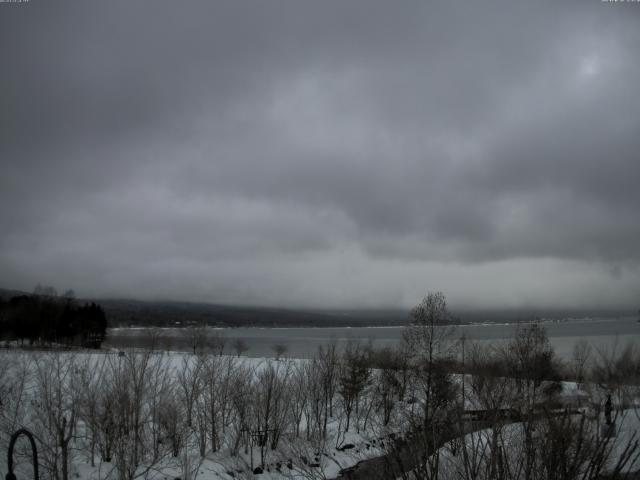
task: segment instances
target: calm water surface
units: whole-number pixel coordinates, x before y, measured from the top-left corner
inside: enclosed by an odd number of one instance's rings
[[[333,342],[343,345],[349,341],[371,342],[376,347],[397,345],[401,338],[403,327],[332,327],[330,328],[226,328],[213,330],[226,338],[226,352],[232,353],[232,342],[239,338],[245,341],[249,348],[245,355],[260,357],[274,355],[273,345],[278,344],[286,345],[288,356],[300,358],[312,356],[318,347]],[[624,318],[578,319],[555,322],[542,322],[547,330],[551,343],[559,355],[566,358],[570,357],[573,347],[577,341],[584,339],[597,348],[610,348],[623,346],[630,342],[640,342],[640,325],[636,318],[626,317]],[[470,340],[492,343],[500,342],[512,337],[516,327],[514,324],[477,324],[456,327],[455,336],[459,337],[463,335]],[[149,329],[125,328],[118,328],[109,330],[108,345],[116,348],[149,346]],[[188,350],[188,344],[182,329],[169,328],[160,330],[162,337],[158,342],[158,347],[180,350]]]

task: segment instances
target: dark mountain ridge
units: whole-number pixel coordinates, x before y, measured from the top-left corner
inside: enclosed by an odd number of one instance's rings
[[[336,327],[399,326],[406,325],[409,320],[408,309],[311,309],[229,305],[176,301],[147,301],[130,299],[90,298],[77,298],[78,303],[87,303],[94,302],[100,304],[104,310],[110,327],[143,327],[147,326],[176,327],[198,324],[225,327]],[[478,310],[468,309],[452,310],[452,319],[454,323],[462,324],[477,323],[506,323],[525,322],[541,319],[560,320],[570,318],[588,318],[634,316],[636,312],[625,310],[601,309],[544,309],[525,308],[521,309],[488,309]],[[29,295],[29,293],[16,290],[0,289],[0,297],[6,300],[14,296]]]

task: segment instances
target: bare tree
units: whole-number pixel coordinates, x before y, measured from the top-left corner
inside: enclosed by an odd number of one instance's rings
[[[637,463],[639,456],[637,434],[632,434],[630,438],[617,440],[600,435],[598,425],[583,415],[577,415],[570,412],[541,412],[535,420],[536,429],[533,443],[526,440],[526,426],[519,423],[501,429],[498,436],[483,430],[468,435],[462,443],[466,455],[449,457],[448,478],[459,478],[467,480],[522,480],[528,478],[547,480],[571,480],[624,479]],[[526,471],[532,458],[534,474]]]
[[[582,386],[585,390],[589,390],[593,399],[593,406],[599,414],[602,406],[609,396],[612,400],[615,408],[620,409],[631,407],[637,418],[640,419],[640,405],[637,400],[640,396],[640,350],[635,343],[627,343],[623,348],[619,348],[617,339],[609,349],[604,347],[597,349],[592,362],[592,369],[590,375],[591,382]]]
[[[241,338],[237,338],[233,341],[232,346],[233,350],[235,351],[238,357],[242,356],[242,354],[248,351],[249,347],[246,341]]]
[[[276,448],[281,436],[285,429],[289,418],[288,411],[290,399],[288,384],[290,372],[289,364],[267,362],[263,368],[256,373],[255,394],[253,406],[255,423],[251,430],[260,432],[264,436],[260,444],[261,464],[264,465],[266,447],[270,446],[272,450]]]
[[[161,337],[162,347],[165,352],[169,352],[173,350],[173,340],[174,340],[171,334],[170,333],[166,333]]]
[[[194,453],[193,445],[187,444],[182,450],[179,459],[179,463],[182,476],[180,478],[184,480],[196,480],[206,457]]]
[[[32,355],[14,352],[0,352],[0,387],[0,446],[6,451],[10,437],[16,430],[25,424],[30,410],[28,399],[29,387],[32,375]]]
[[[75,435],[80,403],[80,396],[79,379],[76,373],[77,362],[75,355],[65,354],[51,354],[36,357],[35,366],[35,385],[34,400],[37,407],[34,411],[33,426],[37,436],[41,441],[41,456],[45,467],[51,477],[57,480],[69,480],[72,458],[72,441]]]
[[[163,396],[170,391],[167,385],[168,371],[167,359],[163,356],[152,356],[149,351],[142,354],[130,354],[118,358],[110,363],[110,379],[113,383],[111,389],[113,393],[114,409],[112,419],[115,432],[113,449],[115,460],[115,467],[120,480],[131,480],[143,476],[155,469],[174,452],[165,445],[158,442],[159,407],[163,402]]]
[[[300,437],[300,428],[303,416],[308,403],[309,395],[309,379],[307,365],[306,363],[297,363],[293,366],[290,379],[291,399],[290,407],[291,417],[291,422],[294,426],[295,438]]]
[[[185,407],[186,418],[185,418],[188,429],[192,427],[194,410],[196,404],[202,388],[201,383],[201,377],[204,364],[201,357],[197,357],[183,356],[180,367],[176,371],[178,388],[181,401]]]
[[[173,458],[178,458],[185,447],[189,434],[189,429],[183,420],[184,416],[184,406],[177,391],[172,391],[161,398],[161,402],[158,408],[158,415],[157,422],[160,433],[160,440],[169,443]]]
[[[526,325],[518,325],[514,337],[507,345],[504,351],[504,363],[507,367],[509,376],[515,379],[518,388],[521,401],[520,408],[524,411],[532,410],[537,403],[543,400],[548,391],[544,389],[543,380],[559,379],[559,368],[556,361],[554,352],[549,342],[545,328],[539,322]]]
[[[545,328],[540,324],[536,322],[528,325],[519,325],[513,338],[506,347],[504,351],[504,362],[508,369],[509,376],[514,379],[517,391],[515,407],[523,414],[524,442],[524,479],[529,480],[535,477],[538,450],[535,445],[536,425],[536,408],[552,397],[558,390],[559,384],[542,383],[546,380],[557,380],[558,373],[553,350],[550,345]]]
[[[371,373],[366,355],[360,345],[352,343],[348,343],[343,354],[338,377],[338,391],[342,400],[343,411],[346,417],[345,431],[349,430],[352,411],[354,410],[358,411],[360,397],[369,381]]]
[[[441,475],[441,444],[457,438],[456,418],[460,409],[459,388],[452,378],[451,372],[458,344],[454,338],[455,328],[451,323],[444,294],[430,291],[410,313],[410,325],[404,329],[402,346],[399,352],[398,387],[399,396],[407,401],[397,421],[404,431],[404,438],[388,438],[384,443],[389,453],[386,457],[385,467],[387,476],[400,478],[431,479],[446,478]]]
[[[379,414],[377,421],[384,427],[390,424],[392,421],[393,414],[396,409],[396,402],[404,400],[409,373],[408,359],[404,351],[400,349],[383,348],[372,352],[369,360],[373,369],[372,373],[373,377],[371,384],[373,387],[370,397],[374,404],[375,411]]]
[[[154,352],[162,348],[162,341],[164,337],[163,331],[157,327],[152,327],[147,329],[146,328],[146,333],[147,347],[150,351]]]
[[[204,358],[202,377],[203,386],[202,391],[204,411],[204,416],[206,420],[209,444],[214,452],[221,448],[224,435],[229,424],[232,406],[232,392],[236,361],[233,357],[226,357],[209,355]]]
[[[108,396],[104,388],[104,384],[106,379],[107,367],[106,357],[104,355],[102,358],[96,359],[88,357],[80,363],[78,370],[80,394],[79,417],[84,427],[86,447],[92,468],[95,463],[96,450],[101,442],[101,417],[105,414],[101,412],[101,404]]]
[[[284,355],[285,355],[288,350],[287,346],[283,344],[275,344],[271,347],[274,352],[276,361],[277,360],[281,360],[279,359]]]
[[[589,369],[589,363],[591,360],[593,350],[590,344],[584,339],[582,339],[575,343],[572,354],[571,363],[572,375],[578,383],[584,383],[586,374]]]
[[[175,383],[174,378],[168,364],[167,357],[163,355],[157,358],[151,363],[147,382],[145,408],[148,413],[148,421],[145,429],[147,440],[151,442],[152,458],[161,458],[161,451],[165,446],[163,442],[166,431],[164,431],[161,420],[161,416],[171,410]]]
[[[207,343],[208,331],[205,324],[200,325],[191,325],[183,328],[181,331],[183,337],[187,343],[189,350],[195,355],[203,350]]]
[[[239,363],[232,381],[231,393],[232,391],[231,402],[233,419],[231,423],[233,430],[233,438],[231,442],[231,454],[236,456],[242,443],[247,452],[249,447],[249,440],[248,436],[253,422],[252,415],[252,401],[255,396],[254,391],[254,386],[255,368]]]
[[[426,451],[430,445],[438,445],[443,429],[444,410],[450,406],[453,394],[453,385],[445,364],[452,356],[455,346],[453,339],[454,329],[451,325],[445,297],[442,292],[429,292],[410,313],[411,323],[403,332],[403,340],[408,351],[413,352],[413,383],[419,390],[422,411],[419,417],[412,415],[411,423],[421,432],[417,439]],[[426,459],[423,474],[430,478],[438,478],[439,457],[437,453]]]
[[[333,417],[334,401],[337,384],[339,361],[337,347],[336,343],[331,343],[323,347],[319,347],[315,359],[315,364],[314,368],[316,368],[319,376],[319,387],[321,391],[321,404],[324,411],[321,415],[321,422],[322,438],[325,438],[327,433],[327,424],[330,417]]]
[[[207,332],[207,344],[210,350],[216,355],[223,355],[226,344],[226,339],[222,333],[218,330],[213,330],[215,331]]]
[[[461,436],[465,434],[469,422],[476,422],[475,428],[482,429],[454,443],[461,453],[457,458],[456,473],[462,479],[497,479],[504,478],[503,458],[504,446],[502,441],[505,426],[510,420],[507,414],[515,401],[515,392],[513,380],[505,376],[506,368],[503,362],[503,352],[495,347],[472,343],[468,346],[465,367],[471,374],[467,383],[464,399],[472,412],[477,412],[478,417],[470,420],[464,416],[464,410],[460,411],[461,415],[457,418],[457,431]]]

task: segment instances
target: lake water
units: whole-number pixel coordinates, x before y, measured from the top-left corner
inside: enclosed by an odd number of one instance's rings
[[[259,357],[268,357],[274,355],[273,345],[280,344],[287,346],[287,356],[298,358],[311,357],[319,346],[334,342],[344,344],[349,341],[358,341],[372,344],[376,347],[391,346],[397,345],[401,338],[403,327],[332,327],[330,328],[231,328],[211,329],[226,338],[226,351],[232,354],[232,342],[238,338],[246,342],[249,349],[244,355]],[[576,342],[584,339],[597,349],[608,349],[625,346],[628,342],[640,342],[640,325],[635,317],[618,318],[576,319],[543,322],[552,345],[560,357],[569,358]],[[516,328],[516,324],[475,324],[456,327],[455,336],[460,337],[464,334],[468,340],[491,343],[501,342],[512,337]],[[137,328],[118,328],[109,330],[107,345],[116,348],[140,348],[149,346],[150,338],[149,329]],[[183,329],[173,328],[160,329],[161,338],[156,341],[157,347],[178,350],[189,350],[188,343]]]

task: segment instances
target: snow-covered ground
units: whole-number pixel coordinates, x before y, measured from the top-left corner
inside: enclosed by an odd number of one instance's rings
[[[264,448],[265,459],[264,470],[258,477],[263,479],[326,478],[335,477],[340,470],[367,458],[381,454],[377,439],[372,429],[356,433],[353,422],[350,431],[344,433],[344,423],[336,404],[334,415],[327,421],[327,438],[320,443],[307,440],[305,434],[306,425],[302,420],[300,437],[296,437],[292,429],[284,431],[276,449]],[[35,432],[42,428],[41,421],[34,413],[42,399],[41,385],[36,370],[36,363],[56,356],[60,358],[73,358],[78,367],[98,371],[108,362],[124,362],[127,357],[120,356],[117,351],[89,353],[45,352],[25,352],[7,350],[0,353],[4,368],[0,380],[3,396],[15,393],[15,380],[24,373],[21,368],[29,370],[24,377],[22,398],[19,405],[5,401],[2,405],[2,451],[6,451],[9,433],[24,425]],[[187,445],[176,458],[169,454],[146,472],[143,464],[139,469],[140,478],[157,479],[168,479],[185,478],[185,473],[189,474],[191,480],[226,480],[242,478],[254,478],[253,470],[260,465],[261,449],[258,445],[240,448],[236,455],[231,455],[231,437],[220,439],[221,447],[215,452],[208,451],[203,459],[200,455],[196,443],[191,440],[191,449]],[[95,480],[117,478],[115,461],[103,461],[95,451],[93,467],[87,445],[88,427],[81,417],[73,434],[70,478],[78,478]],[[270,366],[282,369],[291,370],[309,361],[289,358],[277,360],[265,358],[229,357],[217,357],[232,362],[235,368],[256,376]],[[173,352],[153,354],[154,359],[162,359],[163,366],[170,371],[174,381],[187,364],[196,362],[196,357],[190,354]],[[0,473],[4,474],[7,468],[5,455],[0,455]],[[16,468],[29,470],[28,462],[24,459]],[[15,408],[17,416],[11,418],[11,407]],[[37,445],[42,446],[40,438]],[[127,353],[126,355],[144,355]]]
[[[238,430],[230,420],[222,432],[216,452],[208,448],[203,458],[199,452],[195,429],[182,433],[180,452],[175,456],[168,453],[153,461],[150,470],[142,461],[133,476],[150,479],[221,480],[256,478],[275,480],[335,478],[340,470],[356,464],[361,460],[382,455],[387,451],[380,443],[386,441],[385,432],[403,430],[405,414],[417,405],[394,400],[394,413],[388,424],[383,427],[373,411],[376,406],[367,399],[363,400],[357,417],[352,419],[350,429],[345,431],[345,412],[337,394],[333,402],[332,415],[327,419],[325,440],[308,440],[306,432],[309,427],[307,415],[300,415],[298,434],[291,420],[295,406],[292,392],[282,413],[287,417],[277,448],[243,445],[233,454],[234,444],[238,439]],[[106,395],[99,384],[95,385],[88,378],[103,371],[106,365],[113,366],[145,354],[132,352],[121,356],[117,351],[73,353],[24,352],[7,350],[0,353],[1,368],[0,373],[0,414],[1,418],[0,447],[5,451],[9,434],[24,425],[36,433],[45,458],[48,452],[50,459],[52,438],[45,435],[47,429],[56,426],[56,419],[41,415],[46,409],[43,402],[57,399],[54,392],[47,392],[53,396],[45,398],[47,385],[55,390],[55,377],[50,384],[42,376],[42,372],[62,373],[67,382],[75,375],[82,379],[82,372],[87,373],[87,388],[95,389],[90,392],[65,390],[60,394],[76,401],[86,402],[86,394]],[[116,460],[104,461],[95,448],[91,459],[89,414],[86,409],[90,402],[73,412],[78,425],[73,429],[70,453],[71,463],[70,477],[93,480],[118,479]],[[168,372],[166,382],[147,393],[146,403],[165,394],[163,388],[175,387],[178,421],[184,423],[186,405],[180,396],[177,382],[198,359],[191,354],[173,352],[150,354],[151,364]],[[241,375],[250,375],[254,380],[271,371],[284,372],[293,379],[296,372],[314,373],[300,367],[312,365],[308,359],[282,359],[235,357],[219,357],[222,365],[233,365],[233,371]],[[628,409],[619,413],[613,458],[621,454],[623,446],[640,428],[636,410]],[[587,400],[595,395],[574,382],[563,382],[560,396],[566,404],[586,409]],[[514,446],[513,453],[522,442],[522,425],[515,423],[505,427],[501,434]],[[442,447],[443,473],[459,468],[460,457],[452,454],[452,445]],[[471,445],[489,444],[490,432],[486,430],[467,435],[465,442]],[[64,360],[74,358],[73,371],[45,370],[56,365],[46,363],[58,358],[64,368]],[[478,403],[469,387],[472,378],[466,376],[466,409],[478,409]],[[53,409],[51,415],[59,414],[62,419],[72,411],[71,405],[61,405],[57,411]],[[366,395],[372,396],[379,378],[373,375]],[[258,475],[252,472],[261,464],[261,454],[265,454],[264,471]],[[0,475],[6,473],[6,458],[3,453],[0,457]],[[168,440],[164,437],[159,440],[159,448],[164,449]],[[21,459],[19,469],[28,469],[26,459]],[[259,390],[255,389],[250,393],[264,401]],[[162,420],[148,412],[149,418],[156,418],[153,428]],[[462,386],[462,376],[454,376],[455,383]],[[84,385],[73,383],[72,388],[83,389]],[[209,405],[202,404],[204,416]],[[233,392],[227,392],[228,398],[233,399]],[[292,382],[286,388],[295,388]],[[229,385],[243,385],[239,382]]]

